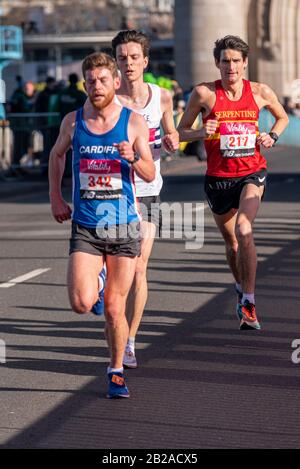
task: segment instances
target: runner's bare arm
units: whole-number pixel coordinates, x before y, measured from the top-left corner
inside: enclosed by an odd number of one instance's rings
[[[263,84],[254,84],[253,92],[256,100],[259,107],[266,107],[271,113],[275,118],[275,122],[269,132],[274,132],[279,136],[284,131],[288,124],[289,120],[287,115],[284,109],[273,90],[267,85]],[[258,143],[261,144],[267,148],[272,147],[274,143],[274,141],[268,133],[261,133],[257,140]]]
[[[65,161],[66,153],[71,146],[73,132],[75,124],[75,113],[71,113],[66,116],[62,122],[59,135],[55,144],[50,153],[49,162],[49,192],[52,214],[56,221],[60,223],[71,218],[71,208],[63,199],[61,191],[61,184],[65,166]]]
[[[155,167],[149,145],[149,130],[145,120],[142,116],[134,112],[132,112],[129,119],[128,132],[129,142],[121,142],[118,146],[121,156],[133,164],[133,168],[140,178],[147,182],[153,181],[155,177]],[[134,162],[134,154],[137,153],[140,157],[139,161]]]
[[[171,152],[172,153],[176,151],[179,147],[179,135],[175,127],[173,113],[173,104],[172,97],[169,91],[165,89],[161,89],[161,99],[162,119],[161,121],[164,132],[164,136],[162,138],[162,143],[167,152]]]
[[[209,103],[212,99],[212,93],[210,88],[205,84],[200,84],[194,88],[183,116],[178,126],[179,137],[180,141],[190,142],[199,140],[215,133],[218,125],[217,120],[208,120],[204,126],[200,129],[193,129],[192,127],[196,119],[200,113],[208,114],[211,108]]]

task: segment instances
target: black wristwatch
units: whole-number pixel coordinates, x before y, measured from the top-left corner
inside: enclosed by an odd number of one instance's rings
[[[134,153],[134,159],[131,161],[127,161],[131,164],[133,164],[140,160],[140,155],[138,153]]]
[[[269,132],[270,137],[274,140],[274,141],[273,145],[274,147],[279,137],[277,133],[273,132]]]

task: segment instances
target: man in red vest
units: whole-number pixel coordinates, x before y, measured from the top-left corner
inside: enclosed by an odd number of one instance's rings
[[[265,191],[267,175],[267,162],[260,152],[260,145],[266,148],[273,147],[288,124],[288,117],[274,92],[267,85],[248,81],[243,78],[248,62],[249,46],[237,36],[227,36],[215,42],[214,55],[215,63],[220,72],[221,79],[215,82],[201,83],[194,88],[185,112],[178,127],[181,141],[194,141],[204,137],[207,154],[207,170],[205,180],[205,190],[208,202],[218,227],[225,241],[227,260],[235,280],[238,297],[237,313],[241,329],[261,329],[256,315],[254,291],[257,266],[257,259],[252,227]],[[266,106],[276,120],[269,133],[259,133],[258,123],[260,110]],[[203,129],[193,131],[192,126],[199,113],[203,114]]]

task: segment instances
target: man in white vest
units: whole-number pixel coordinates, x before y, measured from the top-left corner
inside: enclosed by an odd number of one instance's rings
[[[175,152],[179,146],[178,134],[175,128],[173,117],[173,106],[172,97],[169,91],[154,84],[145,83],[143,79],[144,72],[148,65],[150,44],[149,39],[143,32],[132,30],[119,31],[112,43],[113,54],[116,59],[121,75],[121,86],[117,91],[116,98],[120,105],[127,107],[144,116],[149,128],[149,142],[156,169],[156,178],[150,183],[146,183],[135,174],[136,195],[139,201],[142,215],[142,238],[141,255],[138,259],[134,281],[128,298],[126,314],[129,326],[129,335],[123,362],[124,366],[131,368],[137,368],[137,363],[135,352],[135,337],[141,321],[148,295],[147,279],[146,275],[148,262],[152,249],[156,231],[159,224],[159,197],[163,182],[160,172],[160,161],[162,144],[167,152]],[[161,125],[165,135],[161,137]]]

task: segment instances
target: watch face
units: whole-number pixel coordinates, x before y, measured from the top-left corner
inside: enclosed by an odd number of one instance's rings
[[[270,132],[269,134],[272,139],[276,141],[277,141],[279,137],[278,136],[275,132]]]

